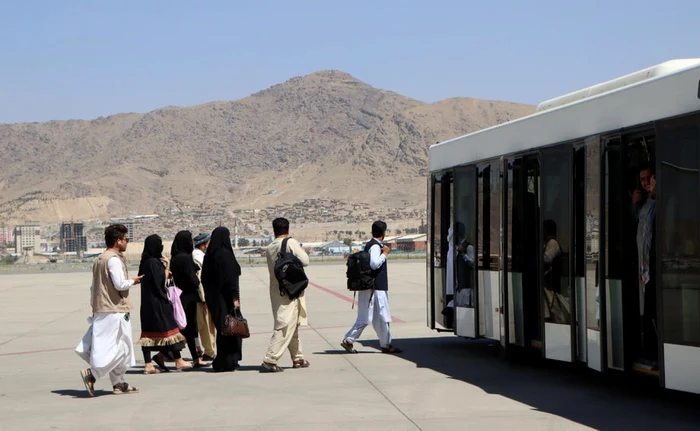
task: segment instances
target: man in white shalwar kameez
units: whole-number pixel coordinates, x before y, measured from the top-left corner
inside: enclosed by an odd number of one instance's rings
[[[138,392],[138,389],[126,383],[124,378],[127,368],[135,365],[130,314],[129,288],[140,283],[141,276],[129,279],[125,258],[123,254],[127,247],[127,227],[119,224],[108,226],[105,230],[105,241],[108,249],[93,261],[93,281],[91,287],[91,304],[93,316],[87,320],[92,324],[76,348],[76,353],[90,364],[90,368],[81,370],[81,377],[90,395],[94,396],[94,385],[98,379],[109,375],[113,388],[113,394],[122,394]]]
[[[341,343],[342,347],[349,353],[357,353],[352,344],[359,338],[363,331],[371,323],[379,339],[380,348],[382,352],[392,354],[401,353],[401,350],[391,345],[392,338],[390,330],[391,316],[389,307],[388,294],[387,257],[391,249],[382,243],[387,227],[386,223],[382,221],[375,221],[372,226],[372,232],[373,238],[365,246],[365,250],[369,250],[370,258],[370,266],[375,282],[375,288],[358,292],[358,313],[356,321],[352,328],[348,331]]]
[[[304,357],[299,336],[299,326],[308,324],[305,296],[305,291],[298,298],[291,300],[285,295],[280,295],[279,283],[275,276],[274,267],[283,242],[287,238],[286,252],[295,255],[305,268],[309,263],[309,257],[296,239],[289,237],[289,221],[284,218],[277,218],[272,222],[275,239],[267,248],[266,253],[270,279],[269,291],[273,315],[274,324],[273,333],[261,367],[261,372],[279,372],[284,370],[277,365],[282,355],[288,350],[291,356],[293,368],[308,368],[310,364]]]

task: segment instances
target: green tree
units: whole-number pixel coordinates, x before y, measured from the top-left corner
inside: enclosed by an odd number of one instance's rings
[[[9,265],[14,264],[18,259],[19,261],[19,257],[10,255],[8,254],[1,260],[2,264],[6,264]]]

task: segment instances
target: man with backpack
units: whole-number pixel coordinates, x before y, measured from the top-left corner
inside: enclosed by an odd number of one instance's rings
[[[342,340],[341,345],[348,353],[357,353],[354,347],[354,342],[359,338],[363,331],[369,324],[373,324],[374,329],[377,334],[382,352],[389,354],[401,353],[401,350],[391,345],[391,334],[390,329],[391,315],[389,307],[388,294],[387,258],[390,248],[382,243],[384,239],[387,227],[386,223],[382,221],[375,221],[372,225],[372,239],[366,243],[364,250],[369,253],[369,264],[374,282],[373,288],[358,290],[358,312],[356,322]]]
[[[276,364],[287,349],[290,353],[293,363],[293,368],[309,368],[309,362],[304,358],[298,332],[300,325],[307,325],[307,315],[304,291],[306,284],[300,278],[308,281],[303,273],[303,268],[309,265],[309,258],[296,239],[289,237],[289,221],[284,218],[276,218],[272,223],[275,238],[266,251],[267,261],[270,278],[270,294],[274,323],[273,333],[261,367],[261,372],[280,372],[284,370]]]

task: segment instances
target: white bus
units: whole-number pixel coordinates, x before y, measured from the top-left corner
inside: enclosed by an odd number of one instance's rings
[[[657,379],[662,387],[700,394],[700,59],[670,61],[629,75],[541,103],[533,115],[430,146],[428,197],[429,228],[427,317],[429,327],[469,338],[495,339],[508,355],[529,352],[551,360],[581,363],[600,372],[643,373]]]

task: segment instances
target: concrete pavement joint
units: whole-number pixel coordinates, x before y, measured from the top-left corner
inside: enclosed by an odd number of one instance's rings
[[[37,327],[33,328],[28,331],[18,335],[4,342],[0,343],[0,346],[3,346],[19,338],[30,334],[35,331],[44,327],[52,324],[65,317],[80,311],[84,307],[80,307],[66,314],[60,316],[56,318]]]
[[[373,382],[357,367],[348,359],[346,354],[342,354],[343,359],[354,369],[390,404],[403,416],[410,422],[419,430],[422,431],[422,428],[413,420],[400,408]],[[332,343],[315,328],[311,326],[309,326],[313,331],[331,347],[335,347],[336,346]]]

